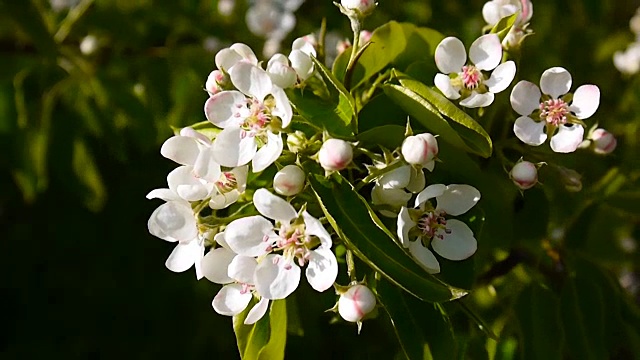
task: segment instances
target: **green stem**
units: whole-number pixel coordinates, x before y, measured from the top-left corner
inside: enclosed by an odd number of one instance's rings
[[[76,6],[70,10],[68,14],[62,22],[60,26],[54,36],[54,40],[59,44],[63,42],[69,34],[72,28],[75,24],[87,11],[92,4],[94,0],[84,0]]]
[[[347,271],[350,281],[350,283],[355,283],[357,282],[357,278],[355,268],[355,264],[353,255],[352,251],[347,249],[346,254]]]

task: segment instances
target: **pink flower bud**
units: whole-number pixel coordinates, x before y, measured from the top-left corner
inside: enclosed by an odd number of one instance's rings
[[[594,152],[600,154],[608,154],[614,151],[617,145],[617,141],[615,137],[609,132],[601,128],[597,128],[591,135],[591,139],[594,145]]]
[[[423,133],[413,136],[407,137],[404,141],[401,148],[401,152],[404,158],[409,164],[416,165],[420,165],[424,167],[434,160],[438,153],[438,145],[435,136],[429,133]]]
[[[514,184],[523,190],[531,189],[534,185],[538,183],[538,168],[536,168],[536,165],[528,161],[520,161],[514,166],[509,175]]]
[[[367,15],[375,9],[376,5],[375,0],[341,0],[341,5],[347,10],[357,12],[361,16]]]
[[[305,181],[305,174],[297,165],[287,165],[279,171],[276,174],[273,181],[273,185],[274,189],[279,195],[290,196],[298,194],[303,189]]]
[[[205,84],[205,90],[212,96],[224,89],[222,88],[228,81],[223,72],[219,70],[213,70],[209,75]]]
[[[536,165],[530,162],[526,161],[520,161],[513,167],[510,173],[510,177],[513,181],[520,189],[525,190],[530,188],[534,186],[538,181],[537,173],[537,169]]]
[[[323,144],[318,154],[318,160],[323,168],[330,171],[338,171],[347,167],[352,160],[353,154],[351,145],[345,141],[337,139],[328,139]]]
[[[375,294],[365,285],[354,285],[341,295],[338,302],[338,312],[344,320],[351,322],[358,322],[375,308],[376,302]]]

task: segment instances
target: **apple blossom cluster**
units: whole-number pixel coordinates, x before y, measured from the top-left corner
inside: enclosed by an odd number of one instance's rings
[[[631,42],[624,51],[615,51],[613,58],[613,62],[616,68],[622,73],[628,75],[632,75],[636,73],[640,70],[640,8],[638,8],[635,14],[630,21],[630,28],[635,37],[635,41]]]
[[[489,27],[493,27],[502,19],[517,13],[517,17],[513,26],[502,42],[503,46],[508,49],[513,48],[518,48],[525,37],[531,34],[531,30],[527,28],[533,14],[533,3],[529,0],[493,0],[485,3],[482,10],[482,14]]]

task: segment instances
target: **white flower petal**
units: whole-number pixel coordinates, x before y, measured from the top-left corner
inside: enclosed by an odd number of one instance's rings
[[[243,62],[235,65],[230,71],[230,78],[235,87],[243,93],[256,99],[262,101],[270,93],[273,86],[271,79],[266,71],[252,64]]]
[[[283,150],[283,141],[280,133],[276,134],[270,131],[267,131],[267,140],[266,144],[261,147],[255,154],[252,160],[252,171],[255,173],[262,171],[275,162],[281,154]]]
[[[272,56],[267,65],[266,70],[271,78],[272,82],[277,86],[281,88],[287,88],[291,87],[296,84],[297,79],[297,75],[295,70],[289,64],[289,60],[285,55],[281,54],[276,54]]]
[[[251,64],[256,65],[258,64],[258,60],[255,54],[251,48],[247,45],[242,43],[235,43],[230,46],[230,49],[234,51],[241,56],[242,60]]]
[[[319,238],[321,243],[321,247],[327,248],[331,248],[332,242],[330,235],[324,227],[319,220],[312,216],[306,211],[302,213],[305,225],[305,234],[315,236]]]
[[[247,98],[241,92],[235,91],[222,91],[212,96],[205,102],[204,111],[207,119],[215,125],[221,128],[225,128],[233,126],[238,126],[250,115],[250,111],[247,106]]]
[[[437,236],[432,239],[431,245],[436,252],[443,257],[450,260],[463,260],[468,258],[476,252],[477,248],[477,242],[472,232],[466,224],[456,219],[448,219],[445,227],[449,230],[449,234],[441,230],[438,234],[443,236],[443,239],[438,238]]]
[[[212,146],[214,153],[215,161],[219,163],[220,165],[228,167],[234,167],[247,164],[253,157],[257,151],[257,144],[254,137],[241,135],[244,134],[244,130],[237,128],[226,128],[218,134]]]
[[[172,201],[161,205],[153,212],[149,220],[148,225],[150,233],[163,239],[169,241],[188,241],[196,237],[198,233],[196,222],[193,212],[189,205],[185,202]]]
[[[406,248],[409,246],[410,242],[409,236],[409,232],[412,228],[416,226],[416,224],[411,218],[409,212],[407,208],[403,206],[400,211],[398,216],[397,223],[397,234],[399,239],[402,246]]]
[[[436,209],[445,211],[449,215],[457,216],[465,213],[468,211],[480,200],[481,196],[480,192],[472,186],[464,184],[453,184],[447,186],[445,191],[441,195],[436,197],[437,204]]]
[[[451,78],[447,75],[441,73],[435,74],[434,82],[435,86],[443,93],[443,95],[449,99],[454,100],[460,98],[460,89],[454,87],[451,83]]]
[[[193,138],[184,136],[173,136],[164,142],[161,148],[161,155],[182,165],[193,165],[200,152],[197,141]]]
[[[420,192],[416,197],[414,207],[419,207],[423,203],[432,198],[442,195],[446,189],[446,186],[442,184],[434,184],[430,185]]]
[[[170,271],[177,272],[183,272],[192,267],[200,256],[200,253],[204,253],[204,246],[199,245],[197,238],[190,241],[178,243],[164,264]]]
[[[384,189],[383,187],[376,184],[373,188],[371,195],[373,204],[376,205],[386,204],[394,206],[402,206],[407,204],[410,199],[412,195],[401,188],[399,189],[392,188],[388,189]]]
[[[255,323],[261,319],[265,315],[269,305],[269,300],[263,297],[257,304],[252,307],[244,321],[244,325],[250,325]]]
[[[472,63],[480,70],[488,71],[497,67],[500,63],[502,56],[502,46],[499,38],[497,34],[488,34],[481,36],[472,43],[469,52],[469,57]]]
[[[312,37],[311,39],[307,36],[302,37],[298,38],[292,42],[292,50],[299,50],[308,55],[310,55],[316,57],[316,51],[312,41],[316,41]],[[310,36],[313,37],[313,35]]]
[[[296,72],[298,77],[303,81],[309,78],[313,74],[314,70],[314,64],[310,58],[307,54],[300,50],[292,50],[289,56],[289,60],[291,61],[291,65]]]
[[[398,189],[405,188],[409,183],[411,176],[411,166],[407,165],[393,170],[382,175],[377,181],[380,186],[385,189]]]
[[[254,274],[257,264],[255,257],[237,255],[239,256],[234,257],[228,267],[228,271],[227,275],[231,278],[240,283],[245,284],[253,285]]]
[[[226,48],[221,50],[216,54],[215,59],[215,63],[217,68],[221,70],[227,71],[234,65],[242,60],[242,57],[235,51],[229,48]]]
[[[218,180],[221,174],[220,165],[214,160],[214,152],[212,148],[208,147],[201,150],[193,165],[193,170],[195,175],[201,179],[205,180],[210,183],[212,183]]]
[[[423,190],[426,185],[426,181],[424,173],[422,169],[417,169],[412,167],[412,172],[411,179],[409,183],[406,188],[413,193],[417,193]],[[435,161],[431,161],[424,165],[427,170],[432,171],[435,165]]]
[[[456,73],[461,71],[466,62],[467,58],[465,47],[461,41],[454,37],[447,37],[439,43],[435,51],[435,61],[438,68],[442,73],[447,74]]]
[[[263,188],[260,188],[254,193],[253,200],[254,205],[259,212],[264,216],[270,219],[278,221],[288,224],[298,215],[292,205],[285,200],[275,195]]]
[[[505,90],[509,86],[513,80],[515,76],[516,71],[516,67],[515,62],[511,61],[506,62],[501,64],[493,70],[491,76],[485,83],[491,93],[498,93]]]
[[[176,193],[170,189],[165,188],[161,188],[159,189],[155,189],[149,192],[146,196],[147,199],[160,199],[168,202],[169,201],[177,201],[182,200],[177,193]]]
[[[577,124],[573,124],[573,126],[562,125],[558,127],[558,132],[552,136],[550,143],[551,149],[556,152],[561,153],[567,153],[574,152],[583,140],[584,132],[584,128]]]
[[[517,113],[523,116],[528,116],[539,107],[541,96],[541,92],[537,85],[524,80],[517,83],[512,90],[510,97],[510,101],[513,108]]]
[[[338,265],[337,260],[330,248],[319,247],[315,250],[311,251],[305,273],[308,281],[312,288],[319,292],[322,292],[332,287],[337,277],[338,271]]]
[[[289,295],[298,287],[300,279],[301,271],[297,264],[291,262],[287,262],[283,256],[270,254],[263,258],[256,268],[255,279],[255,286],[258,293],[265,298],[273,300],[286,298]]]
[[[599,106],[600,98],[600,93],[599,88],[595,85],[583,85],[578,87],[574,93],[573,99],[569,110],[573,112],[578,119],[586,119],[593,115]]]
[[[212,305],[215,311],[221,315],[232,316],[239,314],[247,307],[252,298],[251,292],[243,288],[243,286],[239,284],[229,284],[222,287],[222,289],[217,293],[212,302]]]
[[[465,107],[472,108],[476,108],[489,106],[494,100],[494,94],[490,92],[485,93],[481,94],[477,93],[474,89],[470,95],[470,96],[460,101],[460,105]]]
[[[275,102],[275,107],[272,111],[272,115],[278,116],[282,122],[282,128],[286,128],[290,124],[293,114],[291,105],[287,96],[285,92],[281,88],[275,87],[272,90],[272,94],[274,98]]]
[[[547,134],[545,132],[545,127],[546,123],[543,121],[537,122],[533,120],[527,116],[521,116],[515,121],[514,126],[514,133],[520,140],[526,144],[533,146],[538,146],[545,142],[547,138]]]
[[[419,240],[414,241],[409,244],[409,251],[414,258],[427,272],[431,274],[435,274],[440,272],[440,266],[438,261],[432,252],[421,244],[420,238]]]
[[[222,194],[213,195],[210,200],[209,205],[211,209],[223,209],[234,203],[238,200],[240,196],[240,192],[236,190],[231,190],[233,191]]]
[[[225,228],[224,237],[230,249],[238,254],[246,256],[259,256],[265,254],[270,243],[265,242],[265,236],[269,236],[273,234],[273,224],[261,216],[257,215],[234,220]]]
[[[540,87],[543,93],[549,95],[555,99],[567,93],[571,89],[572,79],[570,73],[565,69],[561,67],[554,67],[544,71],[541,77],[540,83]]]
[[[212,282],[220,284],[225,284],[232,283],[234,280],[228,276],[228,266],[236,255],[234,252],[223,247],[219,247],[208,252],[204,257],[201,263],[203,273],[205,278]]]

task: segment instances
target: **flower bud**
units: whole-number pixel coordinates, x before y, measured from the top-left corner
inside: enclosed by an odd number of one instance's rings
[[[221,91],[222,91],[224,86],[228,84],[229,80],[227,76],[223,72],[219,70],[213,70],[209,75],[206,81],[205,86],[205,90],[212,96]]]
[[[318,160],[324,169],[330,171],[338,171],[347,167],[352,160],[353,154],[352,147],[348,142],[338,139],[328,139],[323,144],[318,154]]]
[[[276,174],[273,181],[273,185],[274,189],[279,195],[290,196],[298,194],[303,189],[305,181],[305,174],[297,165],[287,165],[279,171]]]
[[[357,12],[359,16],[365,16],[372,12],[376,8],[376,4],[374,0],[341,0],[342,7],[349,11]]]
[[[594,148],[594,152],[598,154],[608,154],[614,151],[617,145],[617,141],[615,137],[609,132],[601,128],[597,128],[591,135],[591,139],[593,142]]]
[[[425,167],[434,160],[438,153],[438,145],[435,136],[429,133],[423,133],[413,136],[407,137],[404,141],[401,148],[401,152],[406,162],[413,165],[420,165]]]
[[[579,192],[582,188],[581,175],[577,172],[575,170],[560,166],[557,167],[561,180],[565,187],[565,189],[571,192]]]
[[[520,189],[525,190],[530,188],[534,186],[538,182],[537,169],[536,165],[528,161],[520,161],[513,167],[509,175],[512,180]]]
[[[351,322],[359,322],[369,313],[375,308],[376,303],[376,299],[374,294],[367,286],[358,284],[360,285],[355,285],[349,288],[345,293],[341,294],[338,303],[338,312],[344,320]]]

